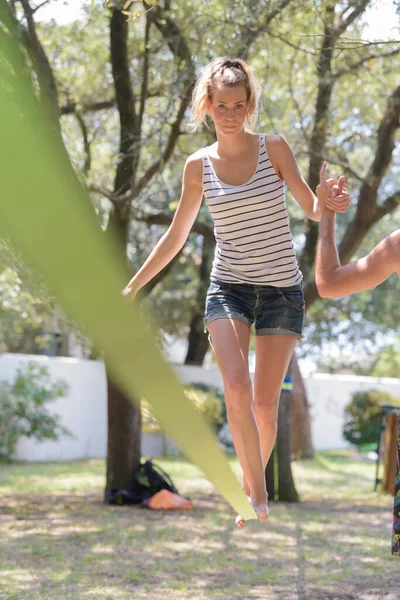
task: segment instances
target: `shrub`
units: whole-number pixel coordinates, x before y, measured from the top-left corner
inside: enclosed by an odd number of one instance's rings
[[[189,402],[201,413],[208,424],[217,430],[225,423],[225,417],[223,396],[216,388],[199,383],[196,383],[184,386],[184,393]],[[154,416],[150,405],[144,400],[141,401],[142,417],[142,430],[147,433],[160,431],[160,426]]]
[[[142,426],[142,431],[146,433],[152,433],[161,431],[160,425],[153,415],[152,410],[150,404],[146,400],[142,399],[141,402]]]
[[[352,399],[349,404],[345,407],[344,414],[345,420],[343,430],[343,437],[350,443],[358,447],[376,442],[378,437],[379,417],[381,411],[380,406],[384,404],[387,405],[400,406],[400,399],[396,399],[388,393],[374,390],[363,392],[356,392],[352,395]]]
[[[37,440],[50,439],[56,440],[60,434],[69,434],[68,430],[61,425],[58,417],[50,414],[47,409],[46,404],[66,394],[67,386],[64,381],[51,382],[47,367],[32,362],[27,364],[24,370],[18,369],[13,383],[0,382],[0,459],[4,461],[10,461],[14,456],[19,439],[23,437],[33,438]]]
[[[201,389],[197,385],[193,386],[185,386],[184,391],[185,395],[196,409],[202,414],[208,424],[216,429],[223,424],[223,403],[220,397],[216,395],[216,393],[209,389],[207,390]]]

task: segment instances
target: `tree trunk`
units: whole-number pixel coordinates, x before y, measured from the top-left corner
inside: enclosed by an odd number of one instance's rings
[[[278,416],[278,429],[276,443],[265,470],[266,484],[267,492],[270,500],[293,502],[298,502],[299,498],[295,485],[292,473],[291,464],[291,412],[292,396],[291,392],[283,390],[280,397]]]
[[[291,437],[292,455],[299,459],[310,458],[314,456],[315,452],[313,447],[309,408],[307,393],[302,375],[295,355],[293,355],[289,367],[289,373],[293,379],[293,387],[291,409],[291,417],[292,425]]]
[[[133,491],[134,473],[140,464],[141,452],[141,413],[140,406],[134,405],[118,387],[108,372],[108,433],[105,502],[112,488]],[[128,28],[126,20],[119,10],[114,9],[110,21],[110,39],[111,61],[117,104],[120,120],[120,159],[117,167],[113,190],[119,195],[124,194],[129,191],[136,164],[133,143],[138,136],[135,100],[130,79],[128,52]],[[127,262],[126,247],[129,236],[129,203],[125,201],[115,205],[110,215],[107,231],[114,233],[120,243],[121,260]]]
[[[184,364],[189,365],[197,365],[201,366],[203,364],[205,356],[209,348],[209,342],[207,333],[204,332],[203,318],[202,314],[197,313],[191,318],[190,329],[188,337],[188,348]]]
[[[291,415],[292,393],[287,391],[282,391],[280,397],[278,423],[278,431],[276,447],[277,451],[278,477],[278,497],[279,501],[292,502],[298,502],[299,498],[293,478],[291,466]]]
[[[214,248],[215,244],[208,242],[210,241],[203,236],[202,258],[199,273],[200,281],[198,289],[197,299],[193,315],[191,320],[188,341],[188,349],[184,364],[191,365],[202,365],[209,346],[208,335],[204,330],[203,319],[205,302],[208,288],[209,278],[214,252]]]
[[[269,501],[277,500],[278,498],[276,493],[275,484],[275,465],[276,451],[275,447],[274,447],[268,462],[265,469],[266,488],[268,495]]]
[[[107,501],[108,495],[112,489],[124,489],[128,491],[133,491],[134,473],[140,462],[141,422],[141,412],[139,408],[131,403],[115,384],[110,375],[108,375],[108,433],[107,456],[107,470],[105,494],[105,501]]]
[[[132,200],[137,197],[156,173],[160,172],[171,157],[181,131],[181,125],[191,93],[191,86],[194,76],[194,65],[189,48],[179,29],[167,13],[156,4],[151,11],[146,12],[145,35],[145,47],[142,57],[142,74],[140,98],[136,98],[131,80],[130,63],[128,48],[128,24],[120,9],[114,8],[111,13],[110,26],[110,57],[117,106],[120,122],[120,140],[119,157],[114,184],[114,194],[118,200],[114,202],[107,229],[114,232],[121,243],[122,260],[127,260],[126,247],[129,241],[129,225],[131,216]],[[137,169],[140,157],[143,118],[148,95],[149,51],[148,45],[151,23],[160,30],[176,59],[180,78],[180,103],[164,149],[160,149],[159,156],[147,169],[141,179],[137,182]],[[133,482],[133,474],[140,462],[141,422],[141,412],[139,407],[133,405],[111,379],[108,383],[108,441],[106,493],[114,487],[131,490]],[[146,288],[147,293],[169,271],[165,270]]]

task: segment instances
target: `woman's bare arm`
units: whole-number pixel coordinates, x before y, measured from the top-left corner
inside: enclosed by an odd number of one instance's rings
[[[397,230],[380,242],[368,255],[345,266],[341,266],[335,242],[335,213],[326,206],[330,203],[329,193],[324,183],[326,164],[324,163],[321,172],[321,184],[316,188],[322,212],[320,221],[316,260],[316,283],[320,297],[337,298],[374,288],[385,280],[394,272],[400,273],[400,230]]]
[[[310,219],[316,221],[320,220],[321,213],[317,197],[312,191],[303,177],[298,166],[296,159],[288,143],[285,138],[279,135],[268,135],[266,138],[267,150],[270,158],[278,175],[285,181],[291,193],[306,215]],[[344,212],[348,209],[350,202],[349,196],[344,186],[341,186],[332,198],[332,208],[338,212]],[[327,182],[331,189],[337,182],[332,179]]]
[[[183,177],[181,198],[171,224],[167,231],[160,239],[147,259],[123,291],[123,295],[134,297],[138,291],[160,272],[175,256],[181,249],[185,243],[199,210],[202,199],[202,158],[199,151],[188,158],[185,165]]]

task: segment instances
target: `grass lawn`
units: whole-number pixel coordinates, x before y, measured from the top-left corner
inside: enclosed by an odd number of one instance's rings
[[[234,513],[196,468],[179,458],[162,459],[157,461],[172,477],[181,493],[191,496],[195,504],[193,511],[163,513],[132,507],[108,507],[102,504],[105,464],[100,460],[54,464],[20,464],[0,467],[0,491],[2,498],[0,513],[0,600],[117,600],[121,599],[148,600],[256,600],[398,600],[400,596],[400,558],[390,556],[392,498],[373,493],[374,465],[352,459],[348,453],[321,453],[314,460],[294,463],[296,484],[302,500],[299,504],[272,504],[270,519],[265,525],[252,520],[242,531],[234,527]],[[232,467],[239,474],[238,463],[232,458]]]

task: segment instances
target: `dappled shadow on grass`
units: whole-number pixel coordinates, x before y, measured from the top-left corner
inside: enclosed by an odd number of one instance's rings
[[[322,454],[318,454],[311,460],[307,460],[300,462],[304,470],[308,470],[313,472],[321,482],[323,485],[323,480],[321,477],[321,473],[328,474],[330,478],[333,476],[339,479],[341,482],[352,485],[357,481],[364,483],[371,483],[371,463],[361,463],[361,467],[365,467],[363,471],[358,470],[356,473],[350,466],[354,463],[350,463],[342,457],[337,460],[332,460]]]
[[[340,501],[335,501],[329,494],[329,485],[317,487],[299,504],[272,503],[270,520],[266,523],[250,522],[242,532],[233,526],[234,513],[224,500],[210,490],[210,486],[192,466],[176,459],[160,462],[172,476],[183,495],[190,492],[194,502],[193,511],[162,513],[134,507],[109,507],[102,504],[102,486],[95,490],[86,490],[82,476],[81,489],[73,493],[66,491],[25,495],[14,492],[6,495],[0,515],[0,526],[3,543],[0,550],[3,573],[0,582],[0,595],[18,594],[16,598],[34,600],[84,600],[88,599],[183,600],[262,600],[378,600],[375,589],[395,593],[400,563],[390,556],[390,498],[372,501],[362,510],[363,495],[358,486],[348,487],[355,499],[342,494]],[[330,471],[316,462],[316,470],[302,473],[305,479],[301,483],[307,489],[312,488],[317,473]],[[348,482],[357,482],[356,472],[346,474]],[[70,477],[80,479],[71,466]],[[58,478],[51,468],[49,478]],[[47,473],[43,466],[42,477]]]
[[[327,505],[341,507],[346,510],[344,505],[350,503],[366,513],[370,508],[374,510],[385,505],[388,501],[382,495],[374,492],[375,470],[375,465],[369,462],[350,460],[343,457],[331,456],[327,453],[321,453],[311,460],[293,462],[293,470],[297,487],[303,500],[320,503]]]
[[[26,495],[38,493],[55,493],[66,490],[72,490],[76,492],[99,488],[104,482],[105,468],[104,460],[96,459],[57,463],[13,463],[9,465],[0,464],[0,490],[4,493],[18,489]]]

